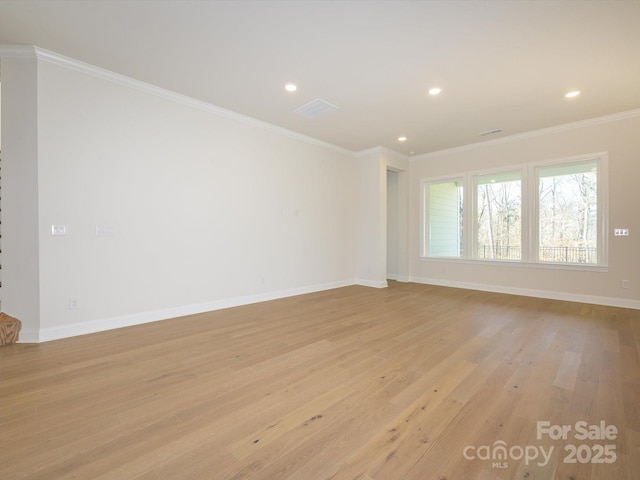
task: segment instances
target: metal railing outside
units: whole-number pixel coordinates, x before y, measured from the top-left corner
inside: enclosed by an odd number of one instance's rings
[[[597,247],[557,247],[539,246],[539,261],[543,262],[566,263],[591,264],[596,264],[598,261]]]
[[[565,246],[561,247],[545,246],[540,246],[538,252],[538,261],[542,262],[559,263],[592,264],[597,264],[598,260],[598,251],[596,247],[573,247]],[[521,246],[505,245],[494,245],[480,244],[477,250],[477,258],[485,260],[521,260]]]
[[[483,244],[485,245],[478,245],[477,259],[511,260],[521,260],[521,246],[501,245],[494,245],[494,246]]]

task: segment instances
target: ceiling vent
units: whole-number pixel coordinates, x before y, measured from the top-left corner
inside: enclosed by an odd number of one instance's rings
[[[337,107],[323,100],[318,98],[294,110],[294,112],[302,116],[313,119],[319,118],[327,115],[337,110]]]
[[[487,136],[501,133],[504,131],[500,128],[496,129],[494,129],[489,131],[483,132],[478,135],[482,136]]]

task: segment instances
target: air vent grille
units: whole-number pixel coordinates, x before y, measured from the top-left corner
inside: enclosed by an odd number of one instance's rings
[[[487,136],[501,133],[504,131],[500,128],[496,129],[495,129],[483,132],[478,135],[482,136]]]
[[[313,119],[319,118],[327,115],[335,111],[339,108],[323,100],[318,98],[294,110],[294,112],[302,116]]]

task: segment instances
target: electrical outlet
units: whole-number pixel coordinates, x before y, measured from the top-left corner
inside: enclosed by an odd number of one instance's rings
[[[78,309],[79,307],[79,302],[77,298],[73,297],[72,296],[69,300],[69,309]]]
[[[624,289],[628,289],[629,287],[629,281],[627,280],[622,280],[622,288]]]

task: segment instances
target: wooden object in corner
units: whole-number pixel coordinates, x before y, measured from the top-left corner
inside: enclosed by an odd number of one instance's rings
[[[19,338],[19,333],[21,329],[21,321],[17,319],[13,318],[9,316],[4,313],[0,313],[0,346],[11,344],[17,342]]]

